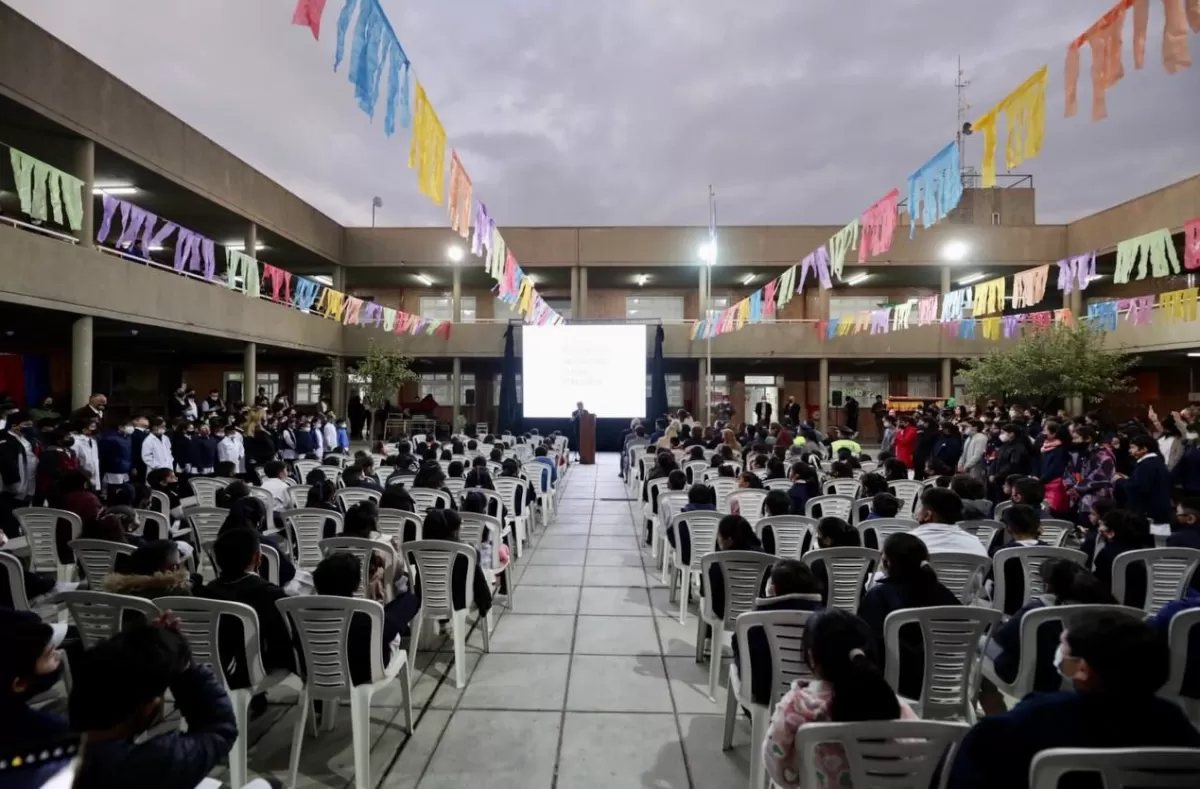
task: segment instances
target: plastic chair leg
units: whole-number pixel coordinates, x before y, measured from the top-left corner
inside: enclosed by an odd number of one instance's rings
[[[466,615],[465,611],[460,612],[456,611],[453,617],[453,631],[455,662],[455,681],[456,689],[462,689],[465,684],[465,663]]]
[[[730,684],[727,694],[727,700],[724,719],[722,746],[722,751],[727,751],[732,750],[734,730],[736,724],[737,710],[738,704],[736,695],[733,691],[733,681],[731,676]],[[732,666],[730,670],[732,673]]]
[[[370,772],[371,725],[370,714],[370,703],[375,688],[368,684],[352,687],[350,695],[350,703],[352,723],[352,736],[354,755],[355,789],[371,789]]]
[[[297,783],[299,765],[305,729],[310,711],[311,704],[307,690],[301,693],[298,705],[297,704],[299,714],[294,728],[289,763],[288,785],[294,789]]]
[[[695,656],[695,662],[698,664],[703,663],[704,659],[705,622],[703,617],[697,617],[697,626],[695,638],[696,645]]]
[[[228,692],[238,732],[237,738],[229,755],[229,769],[231,786],[242,787],[248,782],[248,735],[250,690],[241,689]]]
[[[686,625],[688,603],[689,603],[691,580],[690,576],[691,572],[689,567],[681,569],[681,581],[682,587],[680,599],[680,625]]]
[[[770,718],[769,710],[758,705],[751,705],[751,726],[752,730],[750,748],[750,789],[767,789],[767,775],[763,758],[761,754],[766,737]]]
[[[724,635],[724,626],[723,621],[712,625],[709,680],[709,697],[715,701],[717,691],[719,684],[719,674],[722,663],[722,659]],[[702,639],[697,640],[702,644]]]
[[[405,717],[405,728],[410,735],[414,733],[413,714],[411,695],[411,668],[406,658],[399,671],[399,678],[402,684],[403,702],[403,706]]]

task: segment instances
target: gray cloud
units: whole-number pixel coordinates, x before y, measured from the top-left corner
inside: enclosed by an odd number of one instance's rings
[[[1062,67],[1067,43],[1110,6],[1109,2],[1014,0],[1009,3],[851,0],[726,2],[722,0],[615,0],[586,4],[534,0],[382,1],[477,189],[501,225],[704,224],[709,183],[717,189],[720,220],[728,224],[842,224],[906,178],[955,134],[955,59],[962,53],[973,115],[982,113],[1044,63],[1051,69],[1043,156],[1018,168],[1036,178],[1040,222],[1067,221],[1194,174],[1200,161],[1200,66],[1168,77],[1160,62],[1161,6],[1153,3],[1146,69],[1137,73],[1127,52],[1127,77],[1109,94],[1109,120],[1090,123],[1089,51],[1084,50],[1080,116],[1062,118]],[[328,0],[321,42],[289,24],[293,0],[107,0],[6,0],[9,4],[330,216],[346,224],[367,224],[373,195],[385,199],[379,222],[394,225],[440,224],[445,213],[420,196],[407,162],[407,131],[389,139],[358,110],[345,74],[332,72],[334,28],[341,1]],[[970,139],[967,162],[977,165],[982,142]],[[1191,38],[1195,59],[1200,61],[1200,37]]]

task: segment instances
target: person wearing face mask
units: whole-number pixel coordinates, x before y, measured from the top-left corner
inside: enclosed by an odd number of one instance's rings
[[[156,469],[163,468],[174,470],[175,462],[170,439],[166,434],[166,422],[160,417],[156,417],[150,424],[149,434],[145,437],[142,443],[141,459],[146,469],[147,475]]]
[[[985,457],[988,443],[983,423],[978,420],[969,420],[964,425],[964,431],[965,439],[963,445],[962,454],[958,464],[958,472],[968,474],[974,478],[983,481],[986,477]]]
[[[21,747],[49,745],[69,735],[67,720],[52,712],[29,707],[29,701],[53,688],[62,676],[60,647],[67,633],[66,624],[45,624],[35,613],[0,608],[0,638],[5,646],[0,652],[0,742],[16,751]]]
[[[1000,500],[999,489],[1007,478],[1013,475],[1029,475],[1033,469],[1033,455],[1027,434],[1021,426],[1015,423],[1010,423],[1001,427],[999,436],[1000,444],[997,450],[994,465],[989,476],[989,481],[993,488],[993,499]]]
[[[130,474],[132,482],[145,482],[147,470],[142,459],[142,450],[144,442],[149,433],[149,420],[144,416],[140,415],[132,418],[133,431],[131,435],[131,454],[132,458]]]
[[[1065,489],[1073,505],[1076,523],[1084,524],[1097,499],[1112,499],[1116,461],[1110,449],[1097,441],[1096,430],[1086,424],[1075,428],[1073,450],[1064,480]]]
[[[957,494],[947,488],[929,487],[922,492],[916,515],[919,525],[909,533],[923,541],[931,553],[947,552],[973,554],[986,557],[987,552],[981,542],[973,535],[956,525],[963,517],[963,502]]]
[[[160,789],[194,789],[215,766],[226,759],[238,735],[238,726],[227,694],[209,668],[193,662],[188,644],[168,613],[151,623],[131,627],[89,650],[80,666],[72,666],[74,680],[68,707],[72,727],[84,735],[83,754],[74,785],[76,789],[103,789],[152,785]],[[185,732],[174,727],[159,736],[143,737],[162,721],[168,690],[187,725]]]
[[[1170,498],[1170,476],[1163,459],[1158,453],[1158,444],[1153,437],[1142,434],[1131,439],[1129,451],[1134,463],[1131,476],[1115,474],[1115,494],[1119,505],[1145,516],[1153,524],[1169,523],[1171,519]]]
[[[932,456],[934,448],[939,436],[939,432],[934,420],[927,416],[921,416],[917,421],[917,436],[912,458],[913,462],[912,469],[914,473],[913,479],[922,480],[926,476],[925,471],[927,462]]]
[[[219,440],[217,448],[218,463],[233,463],[237,475],[245,472],[245,454],[241,439],[240,428],[235,426],[227,429],[223,438]]]
[[[70,418],[73,423],[85,419],[93,419],[98,422],[102,421],[106,407],[107,399],[105,395],[100,393],[95,393],[90,396],[86,405],[70,414]]]
[[[61,418],[61,414],[55,409],[53,397],[47,396],[43,399],[40,407],[30,409],[29,416],[35,424],[47,419],[57,421]]]
[[[72,448],[79,462],[79,467],[90,479],[94,490],[98,491],[102,490],[102,486],[98,443],[96,436],[98,429],[98,422],[94,419],[85,419],[76,421],[73,427],[72,438]]]
[[[1200,748],[1200,734],[1176,703],[1156,695],[1168,678],[1170,657],[1166,640],[1140,619],[1120,613],[1082,614],[1072,619],[1061,636],[1054,663],[1060,675],[1074,684],[1074,690],[1031,694],[1004,714],[982,718],[964,737],[951,765],[948,785],[960,789],[1027,789],[1032,759],[1040,752],[1055,748]]]
[[[209,476],[213,474],[217,461],[217,453],[218,441],[212,434],[211,426],[205,422],[200,422],[194,429],[194,434],[187,446],[188,453],[187,458],[188,466],[192,474]]]
[[[32,425],[29,417],[24,411],[15,411],[9,415],[5,429],[0,435],[0,528],[8,537],[17,537],[21,531],[13,512],[17,509],[32,505],[37,490],[37,473],[39,462],[34,443],[27,438],[25,430]]]
[[[200,403],[200,415],[206,418],[211,418],[226,410],[225,405],[218,390],[214,389],[209,392],[207,398]]]
[[[111,497],[113,489],[130,483],[133,459],[132,439],[135,428],[131,420],[117,429],[105,431],[99,442],[99,459],[103,485],[107,493]]]
[[[174,392],[172,397],[168,404],[168,418],[174,422],[178,420],[187,418],[188,403],[187,392],[187,388],[185,384],[181,384]]]

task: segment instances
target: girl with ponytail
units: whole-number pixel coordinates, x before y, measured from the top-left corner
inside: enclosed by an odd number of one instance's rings
[[[877,644],[865,621],[847,612],[832,608],[810,619],[804,635],[804,649],[807,661],[816,678],[807,684],[797,679],[775,710],[764,747],[763,758],[774,784],[787,789],[798,789],[799,773],[796,768],[795,738],[797,730],[806,723],[876,721],[917,718],[912,710],[897,697],[885,680],[876,660]],[[850,779],[845,752],[841,745],[829,744],[818,747],[816,754],[821,786],[849,786]]]
[[[936,573],[930,563],[928,548],[920,538],[910,533],[897,533],[888,537],[883,546],[881,563],[885,576],[864,594],[858,613],[868,625],[875,640],[882,648],[884,635],[884,623],[888,615],[897,610],[940,606],[961,605],[957,597],[938,581]],[[920,698],[924,674],[923,642],[919,628],[915,623],[901,628],[899,642],[899,693],[906,698]]]
[[[430,540],[460,542],[461,517],[458,511],[443,509],[431,509],[426,512],[422,527],[422,540]],[[485,616],[492,606],[493,588],[487,577],[492,573],[485,574],[477,561],[473,580],[474,603],[481,618]],[[453,570],[452,586],[454,590],[465,589],[467,563],[462,556],[456,560]],[[455,591],[453,603],[456,611],[465,607],[465,596]],[[498,590],[507,595],[507,590],[502,587]],[[498,579],[503,579],[505,575],[501,574]]]

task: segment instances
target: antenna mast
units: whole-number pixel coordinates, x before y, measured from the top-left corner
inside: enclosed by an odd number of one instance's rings
[[[955,85],[956,91],[956,108],[957,112],[956,139],[960,161],[961,174],[965,185],[969,185],[968,181],[973,180],[978,174],[975,168],[966,165],[965,148],[965,138],[972,134],[968,113],[972,107],[967,99],[966,90],[971,84],[971,80],[965,79],[965,73],[962,66],[961,55],[958,55],[957,68]]]

